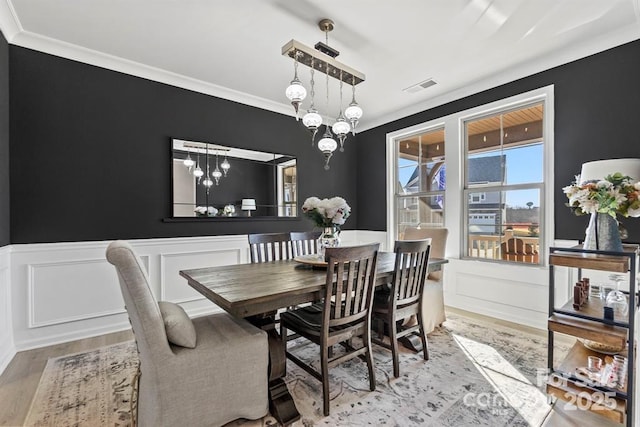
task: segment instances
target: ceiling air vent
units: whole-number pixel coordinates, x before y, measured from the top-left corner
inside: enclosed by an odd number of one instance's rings
[[[438,84],[431,78],[428,79],[403,89],[403,91],[410,93],[414,93],[432,86]]]

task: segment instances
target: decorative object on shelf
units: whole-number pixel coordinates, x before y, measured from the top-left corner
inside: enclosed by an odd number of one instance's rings
[[[620,283],[625,280],[625,276],[618,274],[609,274],[609,279],[615,283],[614,290],[610,291],[606,296],[606,306],[612,308],[614,312],[622,316],[626,316],[628,312],[628,305],[627,298],[624,293],[620,289]]]
[[[218,211],[215,207],[211,206],[205,207],[207,206],[199,206],[194,209],[194,212],[196,212],[197,216],[208,217],[213,217],[217,215]]]
[[[294,62],[294,77],[284,93],[294,107],[296,120],[299,119],[299,109],[307,93],[297,74],[299,63],[311,68],[311,105],[302,120],[304,126],[312,133],[312,146],[319,128],[322,124],[322,117],[314,107],[314,70],[326,74],[327,80],[327,109],[329,98],[328,82],[330,76],[340,80],[340,103],[337,117],[332,126],[325,124],[325,131],[322,138],[318,143],[318,148],[325,155],[325,170],[329,170],[329,160],[337,147],[337,143],[332,136],[330,127],[340,141],[341,151],[344,151],[344,142],[349,132],[355,135],[355,128],[363,114],[363,110],[358,104],[355,98],[355,86],[365,80],[364,74],[333,59],[339,55],[339,51],[329,46],[328,35],[335,27],[334,22],[329,19],[322,19],[318,24],[319,28],[325,33],[325,43],[319,42],[312,48],[305,45],[295,40],[290,41],[282,47],[282,54],[291,57]],[[343,91],[343,83],[351,84],[352,90],[352,101],[343,113],[342,97]]]
[[[226,216],[234,216],[236,212],[235,206],[231,204],[227,204],[229,205],[225,205],[223,209],[223,214]]]
[[[256,203],[255,199],[242,199],[241,208],[241,210],[247,211],[247,216],[251,218],[251,211],[256,210]]]
[[[591,214],[590,222],[587,228],[583,247],[586,249],[622,252],[622,246],[617,215],[628,217],[640,217],[640,159],[610,159],[585,163],[582,167],[581,174],[575,177],[575,181],[562,189],[570,201],[566,204],[578,215]]]
[[[585,339],[583,342],[584,346],[589,349],[597,352],[609,355],[617,354],[625,350],[624,346],[621,347],[590,340]]]
[[[318,240],[318,245],[319,255],[324,256],[324,249],[328,247],[335,247],[339,246],[340,242],[339,234],[341,225],[345,223],[346,219],[350,216],[351,208],[342,197],[334,197],[330,199],[320,199],[316,197],[308,197],[305,201],[302,207],[303,214],[312,219],[316,226],[324,230]]]

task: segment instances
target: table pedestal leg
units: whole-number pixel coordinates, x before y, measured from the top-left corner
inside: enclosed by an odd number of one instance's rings
[[[255,325],[266,331],[268,335],[269,351],[269,406],[271,415],[282,425],[287,426],[300,419],[300,415],[283,379],[286,374],[286,356],[283,351],[282,340],[275,327],[275,318],[272,316],[256,316],[246,319]]]

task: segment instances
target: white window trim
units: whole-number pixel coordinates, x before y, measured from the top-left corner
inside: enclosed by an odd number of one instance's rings
[[[395,177],[397,173],[397,164],[395,154],[395,142],[408,136],[444,127],[445,131],[445,162],[447,173],[446,179],[444,227],[449,228],[449,237],[447,247],[447,256],[451,258],[460,258],[463,246],[462,222],[464,189],[462,178],[464,163],[464,121],[480,115],[485,115],[524,104],[545,101],[543,132],[544,145],[543,175],[545,190],[541,192],[541,223],[545,224],[540,244],[541,252],[539,257],[547,263],[547,248],[554,238],[554,205],[553,200],[555,187],[553,170],[554,160],[554,86],[551,85],[517,95],[396,131],[386,134],[387,183],[387,247],[393,248],[396,234]]]

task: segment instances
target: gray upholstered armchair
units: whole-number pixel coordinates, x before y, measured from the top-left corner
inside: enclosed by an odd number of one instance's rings
[[[266,333],[244,321],[223,313],[206,316],[190,320],[179,306],[169,303],[157,303],[151,291],[146,271],[131,246],[122,240],[110,244],[106,252],[107,260],[116,267],[121,289],[138,348],[140,362],[137,420],[139,426],[211,426],[222,425],[238,418],[258,419],[268,414],[268,345]],[[181,342],[183,346],[172,344],[169,340]]]
[[[446,320],[444,308],[444,301],[442,275],[442,271],[430,273],[426,281],[423,296],[423,326],[426,333],[431,332],[436,326],[440,326]],[[408,228],[404,230],[403,240],[414,240],[431,238],[431,243],[430,258],[444,258],[448,233],[448,229],[444,228]]]

